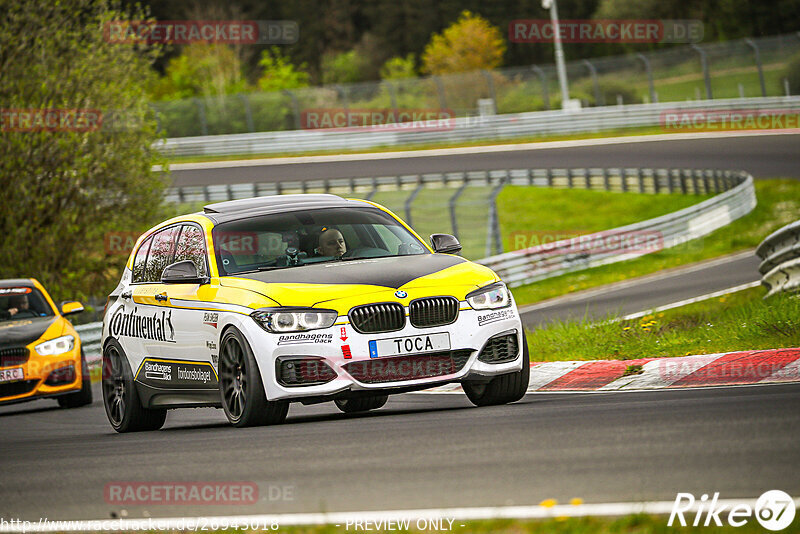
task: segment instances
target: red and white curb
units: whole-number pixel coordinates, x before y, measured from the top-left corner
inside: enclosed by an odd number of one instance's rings
[[[800,348],[788,348],[678,357],[649,358],[633,360],[602,360],[532,363],[528,392],[642,390],[800,382]],[[459,393],[463,391],[459,384],[450,384],[420,393]]]

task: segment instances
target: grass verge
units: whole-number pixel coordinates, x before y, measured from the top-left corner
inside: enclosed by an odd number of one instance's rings
[[[704,354],[749,350],[800,347],[800,298],[780,294],[764,301],[765,288],[758,287],[643,317],[636,320],[616,322],[610,321],[597,322],[589,320],[558,322],[533,332],[526,332],[532,361],[560,361],[610,359],[619,360]]]
[[[720,256],[756,247],[771,232],[795,220],[800,212],[800,183],[791,179],[772,179],[755,181],[758,205],[751,213],[704,237],[679,246],[646,255],[636,259],[563,275],[512,289],[518,305],[529,304],[570,293]],[[601,198],[581,204],[575,203],[573,209],[580,209],[586,218],[593,217],[597,214],[606,220],[606,229],[621,226],[630,220],[630,211],[636,209],[636,200],[628,201],[628,194],[612,193],[621,196],[625,204],[620,218],[608,220],[608,216],[601,215],[606,209],[606,199]],[[650,198],[672,203],[673,196],[661,195]],[[512,213],[504,213],[501,208],[501,221],[516,218]],[[566,211],[562,217],[571,217],[570,208],[565,206]],[[640,209],[636,217],[646,218]],[[584,191],[590,196],[597,193]],[[536,206],[535,211],[545,208]],[[613,210],[608,211],[613,218]]]

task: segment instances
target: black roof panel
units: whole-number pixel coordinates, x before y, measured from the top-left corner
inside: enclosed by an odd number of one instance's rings
[[[268,214],[313,209],[343,207],[366,207],[370,206],[362,201],[345,199],[336,195],[328,194],[288,194],[265,196],[217,203],[204,206],[203,214],[217,224],[234,220]]]
[[[35,287],[33,283],[30,279],[4,279],[0,281],[0,288],[17,287]]]

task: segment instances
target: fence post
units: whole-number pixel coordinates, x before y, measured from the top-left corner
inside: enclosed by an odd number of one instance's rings
[[[750,38],[745,38],[744,42],[753,49],[757,68],[758,72],[761,91],[763,97],[767,97],[765,82],[760,54],[760,50],[754,40]]]
[[[452,196],[449,200],[449,208],[451,223],[452,231],[454,236],[458,239],[458,230],[456,208],[457,203],[458,199],[467,187],[467,182],[465,176],[462,184]]]
[[[295,94],[291,91],[287,90],[283,90],[283,93],[287,95],[291,99],[293,111],[295,127],[295,130],[301,130],[302,128],[300,112],[299,102]]]
[[[546,180],[548,188],[553,186],[553,182],[552,169],[547,167],[546,172]]]
[[[249,132],[255,132],[254,123],[250,104],[246,94],[238,93],[236,96],[242,101],[245,110],[247,127]]]
[[[713,99],[712,92],[710,77],[709,66],[706,52],[701,48],[694,44],[690,44],[691,48],[699,54],[703,71],[706,94],[707,99]]]
[[[581,62],[586,66],[590,73],[592,78],[595,96],[595,106],[601,106],[605,105],[604,98],[600,90],[599,85],[596,68],[594,66],[589,60],[585,59]]]
[[[396,123],[399,114],[397,101],[396,94],[396,90],[394,86],[391,82],[387,80],[383,80],[383,82],[388,88],[390,96],[393,111]]]
[[[499,226],[499,220],[497,208],[497,197],[505,185],[508,177],[507,175],[501,179],[499,184],[493,189],[490,196],[489,213],[487,231],[486,256],[491,256],[492,243],[493,239],[495,243],[495,254],[501,254],[503,249]]]
[[[432,76],[437,88],[437,91],[440,107],[441,110],[447,109],[447,103],[444,89],[443,85],[439,76]]]
[[[406,217],[406,222],[408,226],[412,226],[412,218],[411,211],[412,205],[418,194],[420,193],[424,186],[422,179],[422,177],[418,175],[417,178],[417,185],[416,189],[412,192],[406,200],[404,206]]]
[[[495,87],[493,79],[490,72],[484,69],[480,71],[486,80],[489,92],[489,96],[492,100],[492,104],[495,116],[498,113],[497,102]]]
[[[549,110],[550,106],[548,86],[548,82],[547,77],[545,71],[536,65],[532,65],[531,69],[539,76],[542,87],[542,93],[545,110]]]
[[[206,119],[205,107],[203,101],[199,98],[194,98],[195,104],[197,105],[200,121],[201,127],[201,131],[202,135],[207,136],[208,134],[207,117]]]
[[[655,92],[654,85],[653,76],[650,63],[646,56],[641,53],[637,53],[636,56],[643,64],[645,68],[647,74],[649,91],[651,103],[657,103],[657,97]]]

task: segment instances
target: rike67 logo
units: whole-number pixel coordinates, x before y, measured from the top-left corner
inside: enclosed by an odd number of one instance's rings
[[[746,503],[730,500],[720,501],[718,492],[709,500],[707,494],[702,495],[697,502],[691,493],[678,493],[672,508],[667,525],[671,527],[676,519],[680,526],[686,526],[690,523],[692,527],[705,526],[716,526],[721,527],[725,521],[732,527],[740,527],[744,525],[754,517],[763,528],[772,531],[779,531],[788,527],[794,519],[796,511],[795,502],[788,494],[780,490],[771,490],[762,494],[757,500],[754,507]]]

